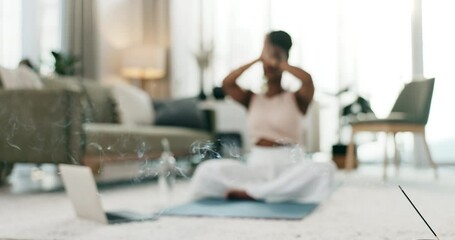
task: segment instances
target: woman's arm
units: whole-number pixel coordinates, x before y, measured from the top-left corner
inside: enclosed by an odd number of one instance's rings
[[[301,86],[299,90],[295,94],[296,99],[300,110],[305,115],[313,98],[315,89],[314,86],[311,75],[302,69],[294,66],[289,65],[287,61],[283,61],[280,63],[280,67],[283,71],[287,71],[293,75],[301,81]]]
[[[244,65],[237,69],[231,72],[223,81],[222,88],[223,86],[223,91],[228,95],[232,97],[232,98],[246,107],[248,107],[252,95],[252,91],[246,91],[239,86],[236,82],[236,81],[241,74],[246,70],[257,62],[261,60],[260,59],[256,59],[256,60]]]

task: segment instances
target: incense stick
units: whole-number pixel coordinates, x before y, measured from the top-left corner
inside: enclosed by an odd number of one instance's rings
[[[415,206],[408,196],[404,191],[400,185],[399,186],[400,189],[408,200],[416,211],[427,226],[431,231],[436,238],[437,239],[439,240],[438,236],[436,234],[424,218]]]

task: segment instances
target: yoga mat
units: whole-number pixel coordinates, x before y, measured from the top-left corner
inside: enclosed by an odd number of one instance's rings
[[[302,219],[311,213],[317,206],[317,204],[282,203],[268,203],[257,201],[236,201],[221,199],[204,199],[178,206],[169,208],[162,212],[162,215],[173,216],[223,217],[242,218],[280,219],[294,220],[298,220]]]

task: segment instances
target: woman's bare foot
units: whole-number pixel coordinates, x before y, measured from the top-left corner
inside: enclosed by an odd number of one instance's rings
[[[233,200],[256,200],[246,193],[247,192],[243,190],[231,189],[232,190],[228,190],[225,195],[226,199]]]

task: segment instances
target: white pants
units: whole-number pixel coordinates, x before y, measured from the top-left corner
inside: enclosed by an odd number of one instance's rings
[[[237,160],[229,159],[216,159],[203,162],[196,170],[192,179],[193,198],[223,197],[227,191],[231,189],[244,190],[252,197],[258,200],[262,200],[268,202],[281,202],[285,201],[308,202],[319,202],[326,198],[331,192],[335,167],[333,163],[329,162],[313,162],[304,158],[303,153],[300,148],[290,147],[254,147],[251,152],[246,164]]]

